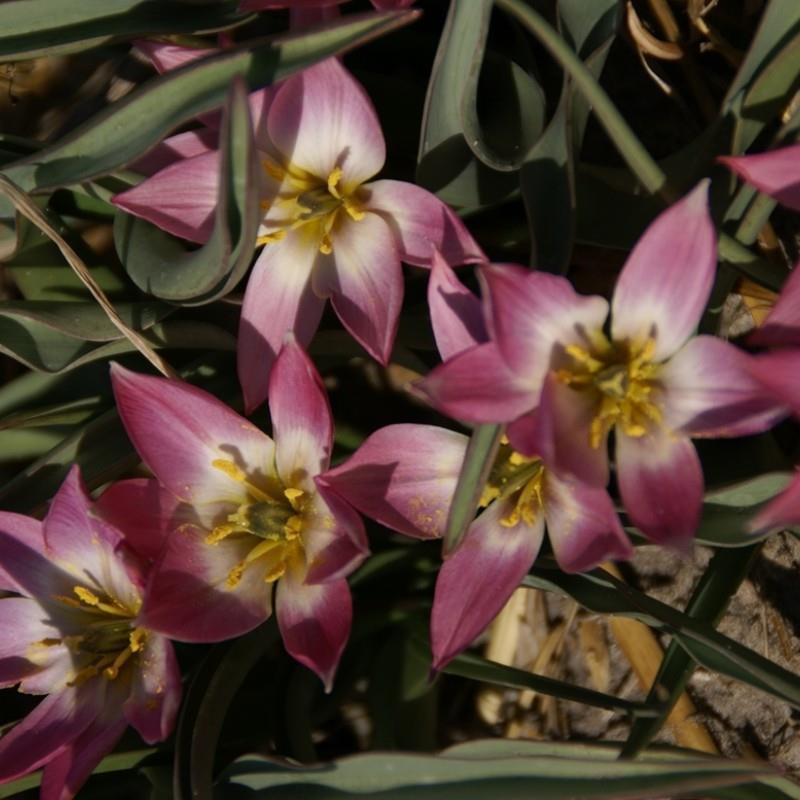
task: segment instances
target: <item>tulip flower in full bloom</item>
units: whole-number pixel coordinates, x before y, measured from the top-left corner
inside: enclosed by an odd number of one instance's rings
[[[438,575],[431,619],[431,640],[434,669],[439,669],[464,649],[496,616],[530,568],[540,548],[546,526],[558,562],[565,571],[584,571],[609,558],[629,558],[632,551],[607,492],[553,472],[541,458],[515,452],[504,439],[480,502],[485,509],[471,525],[458,549],[447,557]],[[373,433],[345,463],[324,474],[321,479],[362,512],[396,531],[419,539],[442,536],[468,442],[466,435],[428,425],[392,425]],[[437,346],[443,356],[453,355],[485,339],[478,299],[467,290],[438,253],[434,258],[429,285],[429,302]]]
[[[45,800],[70,800],[98,763],[112,749],[129,723],[150,743],[164,740],[172,730],[181,694],[180,676],[171,643],[141,620],[147,562],[135,549],[138,531],[131,540],[101,518],[91,504],[75,466],[56,495],[43,522],[12,513],[0,513],[0,588],[15,595],[0,599],[0,686],[19,684],[19,691],[46,696],[37,707],[0,739],[0,782],[6,782],[44,765],[41,797]]]
[[[260,110],[254,116],[254,134],[264,172],[260,175],[263,213],[259,242],[265,246],[253,268],[245,294],[238,340],[238,367],[248,412],[265,400],[269,370],[287,330],[293,331],[300,345],[307,346],[317,328],[327,297],[348,331],[379,361],[386,363],[393,345],[403,294],[401,261],[426,267],[437,247],[451,264],[480,261],[484,256],[457,216],[433,195],[413,184],[390,180],[368,181],[384,166],[385,144],[376,112],[365,92],[336,59],[329,59],[287,79],[272,91],[262,92]],[[201,242],[209,235],[217,191],[218,155],[215,150],[174,163],[136,187],[115,197],[115,204],[178,235]]]
[[[540,455],[551,467],[602,487],[610,477],[606,441],[612,428],[616,431],[615,459],[618,485],[631,520],[653,541],[683,548],[693,536],[699,521],[703,492],[702,469],[690,436],[738,436],[764,430],[786,413],[746,371],[748,356],[715,336],[691,336],[708,299],[716,268],[716,235],[707,210],[707,186],[705,182],[655,220],[636,245],[620,275],[612,298],[610,336],[603,330],[610,306],[603,297],[580,297],[565,279],[510,266],[489,265],[481,269],[490,342],[467,349],[433,371],[419,387],[438,407],[453,416],[483,422],[510,422],[507,434],[516,451]]]
[[[177,640],[200,642],[221,640],[247,632],[271,614],[273,587],[277,584],[275,601],[278,623],[286,648],[297,660],[314,670],[329,688],[351,625],[351,599],[345,576],[365,558],[367,546],[361,518],[340,499],[315,480],[328,465],[332,443],[332,420],[325,391],[311,361],[292,339],[283,346],[270,378],[269,400],[274,440],[210,395],[188,384],[137,374],[115,365],[111,375],[120,415],[136,448],[165,489],[155,515],[169,518],[172,531],[157,562],[142,617]]]

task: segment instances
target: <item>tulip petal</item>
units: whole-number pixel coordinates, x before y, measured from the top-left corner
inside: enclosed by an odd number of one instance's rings
[[[450,265],[486,261],[486,256],[458,216],[444,203],[433,194],[411,183],[392,180],[379,180],[366,185],[363,190],[368,193],[365,204],[368,209],[379,214],[388,224],[400,249],[400,258],[407,263],[429,267],[437,250]]]
[[[137,40],[135,44],[135,50],[145,56],[159,73],[163,73],[181,67],[198,59],[214,54],[219,51],[213,48],[201,48],[187,47],[148,40]]]
[[[377,115],[367,94],[336,58],[330,58],[291,76],[279,87],[268,117],[269,135],[274,145],[289,162],[325,181],[337,166],[342,170],[341,186],[345,194],[349,193],[380,170],[385,162],[385,144]]]
[[[300,346],[308,346],[317,329],[324,307],[324,301],[311,290],[310,278],[319,253],[317,244],[309,241],[304,231],[300,229],[288,233],[284,239],[266,246],[254,264],[245,293],[240,322],[237,352],[237,364],[239,379],[244,392],[246,409],[249,414],[267,398],[270,370],[282,346],[285,333],[292,330]]]
[[[459,280],[454,271],[438,252],[433,257],[428,285],[427,296],[433,331],[440,357],[446,360],[471,347],[486,342],[488,338],[480,300]]]
[[[181,675],[172,644],[167,638],[150,632],[144,650],[138,657],[138,667],[133,674],[131,691],[123,706],[124,717],[139,733],[148,745],[166,739],[173,729],[181,697]]]
[[[112,367],[112,382],[119,412],[131,440],[141,457],[159,480],[181,500],[195,505],[202,521],[210,524],[215,506],[206,517],[202,512],[202,504],[241,503],[246,493],[241,483],[212,464],[216,460],[233,461],[257,484],[273,477],[274,445],[270,438],[215,397],[188,383],[135,373],[114,363]]]
[[[80,475],[79,467],[74,465],[52,501],[43,525],[47,551],[53,561],[73,578],[73,584],[100,591],[126,608],[137,608],[140,601],[140,588],[145,583],[141,565],[124,549],[122,533],[107,523],[95,512]],[[72,586],[66,594],[72,596]]]
[[[775,304],[763,324],[749,335],[747,339],[748,343],[757,346],[800,346],[800,265],[796,265],[787,279]]]
[[[51,592],[54,586],[60,586],[59,575],[63,577],[63,573],[50,565],[44,542],[43,524],[38,520],[15,513],[0,511],[0,551],[3,555],[0,561],[0,591],[16,592],[24,595],[45,596]]]
[[[340,579],[351,573],[369,554],[369,547],[362,520],[354,510],[331,489],[317,481],[317,493],[314,498],[312,508],[305,511],[304,520],[303,540],[308,570],[304,581],[310,584],[326,582]]]
[[[492,504],[472,523],[463,541],[452,555],[442,565],[437,579],[431,619],[431,640],[434,670],[439,670],[468,646],[483,631],[499,612],[534,562],[542,541],[544,529],[544,518],[540,513],[531,526],[523,521],[512,527],[505,527],[500,521],[513,510],[513,503],[506,499]]]
[[[468,441],[466,435],[429,425],[398,424],[385,427],[370,435],[346,462],[320,476],[320,483],[331,487],[348,502],[364,514],[391,529],[416,538],[434,538],[442,535]]]
[[[254,565],[244,570],[240,582],[232,589],[226,582],[231,570],[244,559],[252,545],[231,537],[212,545],[204,541],[208,532],[187,522],[177,528],[169,537],[159,560],[154,567],[139,619],[142,625],[178,641],[193,642],[215,642],[244,634],[265,620],[271,612],[271,584],[265,583],[263,572]]]
[[[413,389],[435,407],[453,418],[481,422],[503,422],[510,421],[529,411],[538,404],[538,387],[509,370],[494,341],[464,350],[433,370],[422,380],[413,385]]]
[[[327,395],[320,376],[312,362],[290,333],[271,372],[269,387],[269,405],[275,443],[277,472],[284,486],[303,489],[308,492],[315,492],[313,478],[328,467],[333,441],[333,423]]]
[[[787,410],[772,398],[769,393],[747,370],[753,358],[727,342],[715,337],[702,335],[692,338],[661,369],[658,379],[663,388],[660,404],[664,415],[664,423],[669,428],[690,436],[703,436],[725,437],[750,435],[768,429],[787,414]]]
[[[330,296],[333,307],[339,318],[350,333],[374,358],[384,364],[388,362],[394,342],[403,295],[402,269],[394,241],[387,224],[377,214],[367,213],[362,220],[356,221],[348,219],[339,223],[333,234],[333,255],[321,260],[313,276],[314,291],[321,296]]]
[[[178,161],[207,153],[217,148],[219,136],[217,131],[207,128],[202,128],[197,130],[187,131],[168,138],[161,142],[130,165],[132,169],[147,176],[151,176]]]
[[[745,180],[757,187],[760,191],[773,197],[780,203],[796,211],[800,211],[800,143],[764,153],[746,156],[718,157],[719,161],[727,166]]]
[[[23,597],[9,597],[0,599],[0,687],[12,686],[41,669],[38,657],[46,652],[48,645],[39,644],[48,639],[54,640],[61,637],[60,630],[48,618],[48,614],[39,603],[32,599]],[[65,657],[69,660],[69,653],[64,653]]]
[[[483,284],[487,318],[491,334],[509,367],[538,390],[552,364],[554,356],[569,344],[586,345],[586,336],[601,330],[608,313],[608,301],[596,296],[584,297],[577,294],[565,278],[508,264],[491,264],[482,267],[478,272]]]
[[[792,526],[800,524],[800,473],[797,473],[787,488],[770,502],[750,521],[748,528],[755,533],[761,533],[773,529]]]
[[[145,219],[169,233],[197,243],[204,243],[211,234],[218,194],[220,154],[215,150],[175,162],[136,186],[112,197],[112,203],[135,216]]]
[[[617,475],[621,496],[631,521],[651,540],[658,544],[666,545],[681,551],[688,549],[699,524],[703,498],[703,473],[697,453],[690,438],[659,430],[638,439],[617,433],[616,442]]]
[[[775,396],[777,400],[790,408],[795,415],[800,415],[800,347],[784,350],[780,350],[753,357],[748,360],[748,370],[750,374]]]
[[[276,615],[285,647],[291,656],[317,674],[323,682],[326,692],[330,691],[336,669],[350,633],[352,617],[352,602],[349,588],[345,580],[314,584],[305,583],[299,569],[289,569],[279,582],[276,597]]]
[[[661,361],[673,354],[689,337],[697,325],[707,302],[715,275],[717,262],[716,233],[708,209],[708,180],[703,180],[695,189],[656,218],[638,241],[619,276],[612,301],[612,339],[619,342],[625,340],[640,344],[653,337],[655,341],[654,361]]]
[[[90,725],[51,761],[45,766],[41,787],[40,800],[71,800],[79,790],[102,759],[112,751],[127,727],[127,723],[120,710],[122,688],[111,685],[107,694],[106,702]]]
[[[47,696],[24,718],[0,738],[0,782],[7,782],[23,775],[43,765],[84,731],[102,710],[106,682],[102,680],[90,680],[78,687],[69,687]]]
[[[110,485],[95,503],[95,509],[102,517],[124,534],[126,544],[139,555],[148,560],[155,560],[159,555],[166,538],[174,527],[173,516],[179,502],[174,494],[153,479],[140,478],[119,481]]]
[[[544,481],[544,510],[548,534],[558,564],[565,572],[581,572],[589,570],[607,559],[629,559],[633,554],[633,549],[623,529],[610,497],[606,491],[572,480],[559,477],[551,470],[546,470]]]

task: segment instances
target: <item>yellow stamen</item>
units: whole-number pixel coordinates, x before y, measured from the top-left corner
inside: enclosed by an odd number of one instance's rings
[[[301,505],[299,504],[300,499],[306,494],[303,490],[295,488],[288,488],[284,490],[284,496],[288,499],[294,510],[300,510]]]
[[[292,515],[287,521],[284,526],[284,534],[287,540],[291,541],[296,539],[302,534],[303,518],[299,515]]]
[[[240,562],[231,569],[226,579],[226,585],[233,590],[240,582],[245,569],[247,565],[245,561]]]
[[[324,234],[320,242],[319,250],[322,254],[329,255],[332,253],[332,242],[330,237],[328,234]]]
[[[218,469],[226,474],[234,480],[243,484],[253,497],[263,502],[273,503],[275,499],[250,482],[245,472],[232,461],[224,459],[216,459],[212,461],[212,466]]]
[[[268,175],[276,180],[281,181],[283,180],[286,174],[285,170],[277,164],[267,159],[263,159],[261,163],[264,170]]]
[[[219,525],[212,529],[210,533],[206,536],[205,541],[208,544],[213,545],[217,544],[232,534],[242,531],[241,526],[233,523],[227,523],[225,524]]]
[[[360,221],[364,219],[365,213],[358,205],[348,198],[342,198],[342,204],[347,214],[355,221]]]
[[[328,192],[334,197],[341,200],[341,195],[338,190],[337,187],[342,177],[343,173],[342,168],[337,166],[330,173],[327,180],[327,184]]]
[[[80,600],[84,603],[91,606],[99,606],[101,601],[99,597],[89,590],[81,586],[77,586],[72,588],[73,590]]]
[[[257,237],[255,245],[260,246],[273,243],[282,240],[286,235],[286,230],[280,230]]]

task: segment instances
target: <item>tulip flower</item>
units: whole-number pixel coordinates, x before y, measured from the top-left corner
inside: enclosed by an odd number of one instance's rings
[[[606,442],[612,429],[616,432],[615,461],[619,488],[630,518],[651,540],[681,548],[687,546],[699,522],[703,493],[703,474],[691,436],[738,436],[765,430],[787,412],[747,372],[748,355],[714,336],[692,336],[709,296],[716,268],[716,236],[707,208],[707,186],[705,182],[657,218],[641,237],[620,274],[611,303],[610,337],[603,329],[610,306],[603,297],[580,297],[565,279],[512,266],[490,265],[482,268],[486,325],[492,339],[462,352],[432,372],[419,387],[446,414],[479,422],[509,422],[508,435],[514,448],[527,455],[536,454],[559,473],[569,473],[594,486],[605,486],[610,475]]]
[[[114,364],[111,376],[120,416],[136,449],[165,489],[155,516],[169,517],[172,531],[154,568],[147,600],[142,610],[143,619],[178,640],[193,642],[217,641],[242,634],[264,621],[271,614],[273,586],[278,624],[288,652],[318,674],[328,689],[351,628],[351,598],[345,577],[368,554],[365,533],[359,516],[331,491],[318,485],[317,476],[328,467],[332,443],[332,421],[325,390],[311,361],[289,335],[270,377],[269,400],[274,440],[212,396],[188,384],[134,373]]]
[[[386,364],[393,346],[403,294],[401,261],[427,267],[435,247],[453,264],[482,260],[483,254],[456,215],[432,194],[410,183],[388,180],[368,181],[384,166],[385,144],[375,111],[365,92],[336,59],[329,59],[285,80],[272,92],[263,92],[261,109],[255,117],[254,135],[263,168],[261,194],[264,213],[258,240],[264,247],[253,268],[244,297],[238,343],[238,368],[248,412],[266,398],[268,373],[288,329],[306,346],[316,332],[327,297],[347,330],[378,360]],[[209,235],[217,190],[219,153],[211,151],[175,163],[115,199],[115,204],[173,233],[200,242]]]
[[[608,558],[629,558],[632,551],[607,492],[555,474],[541,459],[513,451],[505,437],[481,499],[484,512],[471,524],[459,548],[447,557],[437,579],[431,622],[431,639],[434,669],[439,669],[469,645],[498,613],[533,564],[542,542],[546,526],[559,565],[568,572],[588,570]],[[466,435],[428,425],[392,425],[373,433],[345,463],[324,474],[320,479],[363,513],[394,530],[418,539],[442,536],[468,442]],[[440,255],[435,254],[430,276],[428,298],[436,341],[442,357],[452,356],[486,339],[479,301],[462,283]]]
[[[800,143],[764,153],[752,155],[722,157],[718,159],[743,179],[757,187],[760,191],[773,197],[782,204],[796,211],[800,211]]]
[[[0,782],[8,782],[44,765],[41,793],[42,800],[67,800],[73,797],[100,760],[111,751],[129,723],[134,726],[147,743],[161,741],[171,733],[181,694],[180,675],[170,642],[141,618],[148,561],[135,549],[138,533],[129,539],[103,519],[91,503],[82,484],[77,466],[73,468],[54,498],[44,522],[11,513],[0,513],[0,589],[14,594],[0,600],[0,686],[18,685],[21,692],[45,696],[35,709],[0,738]]]

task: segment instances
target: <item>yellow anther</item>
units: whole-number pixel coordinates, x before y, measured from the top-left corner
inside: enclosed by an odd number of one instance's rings
[[[347,214],[355,221],[360,221],[364,219],[365,213],[360,207],[348,198],[342,198],[342,204]]]
[[[303,524],[303,518],[299,515],[292,515],[287,521],[284,526],[284,532],[286,539],[290,541],[298,538],[302,532]]]
[[[300,510],[300,499],[306,494],[303,490],[295,488],[288,488],[284,490],[284,495],[291,505],[294,510]]]
[[[267,159],[263,159],[261,163],[264,170],[269,176],[279,181],[283,180],[286,173],[284,169],[277,164]]]
[[[337,187],[342,177],[343,173],[342,168],[337,166],[330,173],[327,180],[327,187],[330,194],[337,199],[341,199],[341,195],[339,192]]]
[[[586,367],[591,372],[599,371],[604,366],[603,362],[593,357],[587,350],[576,345],[570,345],[565,348],[568,355]]]
[[[274,499],[249,481],[248,477],[245,472],[232,461],[225,459],[215,459],[211,462],[213,467],[223,472],[234,480],[243,484],[251,495],[262,502],[274,503]]]
[[[259,203],[260,208],[264,211],[268,210],[271,206],[271,202],[264,199],[262,199]]]
[[[241,531],[241,527],[239,525],[230,523],[232,524],[224,524],[217,526],[206,536],[205,540],[206,544],[215,545],[229,536],[234,533]]]
[[[484,487],[479,502],[479,507],[487,507],[493,500],[500,496],[500,489],[496,485],[487,483]]]
[[[249,564],[278,547],[284,546],[282,542],[278,541],[266,540],[261,542],[249,551],[244,561],[245,564]]]
[[[247,565],[245,561],[240,562],[231,569],[226,579],[226,583],[227,587],[232,589],[236,587],[240,582],[245,569]]]
[[[279,230],[272,233],[257,237],[256,244],[258,246],[267,245],[282,240],[286,235],[286,230]]]
[[[101,602],[100,598],[88,589],[81,586],[73,587],[73,591],[82,602],[88,605],[96,607],[100,606]]]
[[[133,654],[132,647],[127,647],[118,654],[111,665],[108,666],[103,669],[103,674],[108,680],[113,680],[118,677],[119,671],[127,662]]]
[[[319,250],[322,254],[329,255],[332,253],[332,242],[330,236],[327,234],[325,234],[320,241]]]
[[[136,627],[131,633],[129,637],[129,646],[132,652],[136,653],[142,649],[147,639],[147,632],[145,629]]]
[[[284,575],[286,570],[286,565],[285,560],[281,559],[265,572],[264,581],[268,583],[274,582]]]

